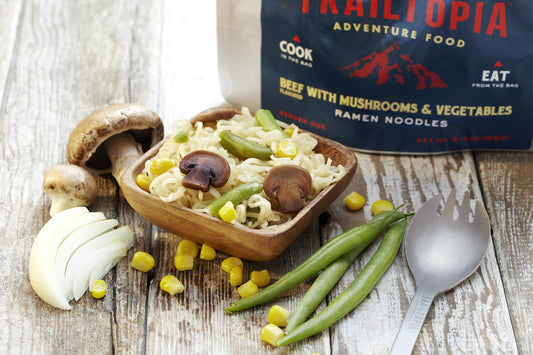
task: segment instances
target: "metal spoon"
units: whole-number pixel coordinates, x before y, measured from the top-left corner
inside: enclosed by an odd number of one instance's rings
[[[464,196],[461,204],[458,209],[458,217],[454,219],[455,200],[456,192],[452,190],[440,216],[437,211],[442,198],[440,194],[432,198],[423,205],[411,220],[405,239],[405,251],[409,267],[414,277],[416,285],[416,291],[390,353],[393,354],[411,354],[422,326],[435,296],[454,287],[470,276],[479,266],[485,255],[490,241],[490,225],[488,215],[480,201],[475,201],[475,210],[472,222],[470,218],[470,195],[467,191]]]

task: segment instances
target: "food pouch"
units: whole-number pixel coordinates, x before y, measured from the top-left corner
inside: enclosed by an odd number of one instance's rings
[[[270,109],[278,119],[340,142],[357,150],[396,153],[434,153],[467,150],[532,150],[533,116],[533,2],[527,1],[375,0],[217,0],[219,73],[221,90],[226,100],[234,105]]]

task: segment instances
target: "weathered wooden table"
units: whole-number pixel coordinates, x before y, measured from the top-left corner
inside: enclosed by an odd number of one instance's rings
[[[191,115],[222,102],[218,89],[216,61],[215,0],[193,2],[177,1],[46,1],[9,0],[0,6],[0,221],[0,281],[0,354],[146,353],[221,354],[291,353],[298,354],[386,354],[391,346],[414,292],[414,283],[402,251],[369,297],[336,326],[295,346],[277,349],[260,342],[259,333],[265,323],[270,304],[229,316],[223,309],[239,296],[219,264],[226,255],[219,253],[215,261],[198,261],[193,271],[177,272],[171,262],[180,238],[152,226],[129,207],[111,176],[99,177],[100,198],[90,209],[103,212],[135,230],[135,244],[129,253],[105,279],[111,288],[104,300],[95,300],[87,294],[68,311],[53,309],[33,294],[28,278],[28,259],[33,239],[47,220],[50,204],[41,187],[44,172],[54,165],[65,162],[66,143],[71,130],[80,119],[97,108],[113,103],[138,102],[160,113],[168,133],[175,119]],[[533,161],[530,153],[500,152],[481,152],[425,156],[400,156],[357,153],[359,168],[347,191],[356,190],[371,200],[386,199],[396,204],[408,201],[411,212],[436,193],[448,194],[452,188],[471,192],[486,205],[492,226],[492,242],[486,258],[475,275],[451,291],[437,297],[415,347],[415,354],[446,353],[533,354],[533,244],[532,221]],[[371,218],[369,205],[359,212],[347,212],[340,199],[281,255],[270,262],[245,262],[245,271],[267,268],[276,279],[301,262],[326,240],[332,227],[346,230]],[[130,268],[129,261],[136,250],[150,251],[158,262],[152,273],[143,274]],[[185,293],[172,298],[159,289],[159,279],[170,272],[177,275],[187,287]],[[279,304],[293,310],[309,282],[277,300]],[[334,293],[342,289],[370,256],[375,244],[355,262]]]

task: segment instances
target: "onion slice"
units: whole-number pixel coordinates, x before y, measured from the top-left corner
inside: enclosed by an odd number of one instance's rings
[[[103,278],[127,252],[133,245],[133,233],[130,228],[126,226],[118,228],[118,221],[114,219],[106,219],[102,212],[90,212],[86,207],[74,207],[60,212],[50,219],[39,232],[32,245],[29,262],[29,277],[31,285],[36,294],[45,302],[55,307],[67,310],[71,309],[70,300],[80,298],[95,280]]]

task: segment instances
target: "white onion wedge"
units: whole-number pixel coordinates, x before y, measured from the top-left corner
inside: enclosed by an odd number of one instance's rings
[[[29,277],[32,288],[42,300],[55,307],[67,310],[72,309],[62,290],[56,276],[55,266],[51,261],[52,248],[50,244],[50,239],[53,231],[62,223],[68,219],[80,214],[84,214],[90,212],[84,207],[77,207],[59,212],[45,224],[38,234],[33,243],[29,260]]]
[[[129,248],[133,245],[133,234],[127,225],[101,235],[88,241],[77,249],[72,256],[71,260],[68,264],[65,276],[65,284],[71,288],[66,292],[67,299],[75,298],[77,301],[91,285],[90,280],[92,271],[97,268],[106,272],[98,273],[98,278],[102,278],[118,262],[117,255],[124,256]],[[116,258],[117,260],[113,263]]]
[[[35,239],[30,253],[29,270],[30,283],[35,292],[42,300],[55,307],[67,310],[71,309],[69,301],[74,298],[78,300],[91,285],[90,280],[94,281],[93,277],[100,279],[122,258],[133,245],[133,234],[129,227],[115,228],[119,222],[113,219],[106,219],[101,212],[90,212],[84,207],[76,207],[58,213],[45,224]],[[75,293],[73,287],[76,282]]]
[[[114,219],[104,219],[87,224],[77,229],[69,235],[59,247],[54,257],[55,261],[55,268],[64,293],[68,297],[68,291],[70,287],[65,283],[65,275],[68,262],[73,256],[77,249],[89,241],[100,236],[101,235],[110,231],[116,226],[118,225],[118,221]]]

